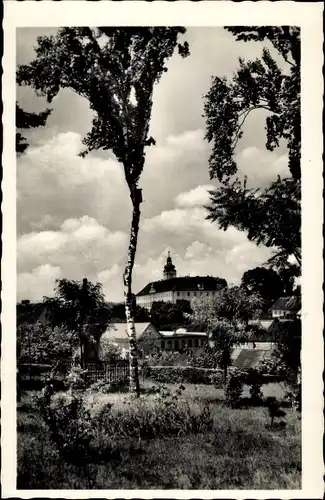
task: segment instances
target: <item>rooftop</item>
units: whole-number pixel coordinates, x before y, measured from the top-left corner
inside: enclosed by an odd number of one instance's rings
[[[270,310],[280,310],[299,311],[301,307],[301,301],[300,297],[294,296],[291,296],[287,297],[281,297],[271,306]]]
[[[226,281],[222,279],[210,276],[188,276],[184,277],[176,277],[164,280],[157,281],[148,283],[137,295],[138,296],[148,295],[152,289],[151,293],[161,293],[169,291],[199,291],[197,290],[214,291],[219,290],[223,287],[227,285]]]

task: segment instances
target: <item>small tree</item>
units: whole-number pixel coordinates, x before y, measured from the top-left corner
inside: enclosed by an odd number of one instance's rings
[[[110,363],[114,363],[122,358],[122,351],[120,347],[112,342],[105,338],[100,339],[100,345],[99,354],[100,360],[106,362]]]
[[[197,299],[192,305],[193,313],[191,317],[194,323],[199,323],[206,329],[209,339],[214,343],[214,347],[218,364],[224,371],[224,380],[226,381],[229,367],[232,361],[231,355],[234,345],[249,339],[250,328],[247,322],[260,310],[262,303],[261,298],[256,294],[249,294],[239,287],[229,287],[221,290],[212,298]]]
[[[92,128],[84,140],[86,148],[82,156],[96,149],[112,150],[119,162],[123,165],[125,178],[129,190],[132,206],[132,219],[127,259],[124,274],[124,288],[126,317],[130,348],[130,389],[140,395],[138,367],[138,349],[134,322],[135,306],[135,296],[132,291],[132,277],[137,245],[142,197],[139,181],[145,162],[145,148],[155,143],[154,139],[148,135],[153,101],[154,85],[159,81],[163,73],[167,71],[166,62],[173,54],[176,47],[183,58],[189,54],[187,41],[183,45],[178,42],[178,36],[185,33],[185,28],[177,27],[133,27],[127,28],[105,27],[93,28],[85,27],[75,28],[69,27],[60,29],[56,35],[39,37],[36,49],[36,59],[29,64],[20,66],[17,75],[18,83],[30,85],[40,94],[46,96],[50,103],[61,88],[68,88],[87,99],[95,115],[92,124]]]
[[[98,342],[101,335],[109,326],[111,319],[111,309],[105,302],[101,283],[94,284],[85,278],[81,281],[64,279],[56,279],[55,295],[51,298],[45,297],[43,302],[46,308],[46,313],[47,319],[52,326],[64,326],[78,335],[79,341],[81,366],[84,367],[85,361],[85,349],[86,343],[92,340]]]

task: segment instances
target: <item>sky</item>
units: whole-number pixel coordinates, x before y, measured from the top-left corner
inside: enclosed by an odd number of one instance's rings
[[[230,79],[238,66],[238,58],[253,59],[260,56],[263,44],[239,42],[223,28],[189,28],[185,36],[189,43],[191,55],[184,60],[175,54],[168,63],[168,71],[155,88],[150,133],[156,140],[156,145],[147,149],[145,166],[140,182],[143,193],[142,211],[133,282],[134,292],[140,291],[148,282],[160,279],[168,250],[180,276],[214,275],[226,279],[230,285],[239,283],[244,272],[264,263],[271,254],[270,249],[249,242],[245,233],[232,228],[225,231],[219,230],[216,224],[206,220],[206,210],[202,207],[209,203],[208,190],[217,186],[217,181],[209,179],[208,162],[211,147],[205,139],[205,122],[203,116],[203,96],[208,92],[212,76],[225,76]],[[45,127],[24,132],[30,145],[27,151],[17,159],[17,288],[18,300],[28,299],[35,302],[53,294],[56,278],[81,279],[85,277],[94,282],[101,281],[107,301],[123,301],[123,272],[126,259],[131,217],[131,205],[122,167],[111,152],[96,151],[84,159],[77,156],[82,148],[81,140],[90,128],[92,114],[85,99],[67,90],[62,90],[50,105],[53,110]],[[265,149],[264,111],[257,111],[246,120],[243,137],[238,144],[236,155],[240,177],[247,175],[250,186],[266,186],[279,175],[288,175],[288,161],[286,149],[283,145],[272,153]],[[55,33],[56,29],[20,28],[17,32],[17,64],[29,63],[33,58],[37,35]],[[40,111],[49,105],[28,87],[17,87],[17,101],[27,111]]]

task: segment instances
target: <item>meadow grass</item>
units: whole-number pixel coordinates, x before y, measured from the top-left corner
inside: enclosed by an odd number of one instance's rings
[[[267,410],[264,406],[230,409],[223,402],[223,394],[211,386],[196,386],[186,383],[183,398],[194,405],[199,401],[212,403],[213,428],[205,433],[151,439],[125,438],[112,439],[101,436],[99,444],[102,452],[101,459],[88,464],[82,469],[64,462],[48,436],[47,428],[40,418],[30,393],[25,395],[18,409],[18,473],[17,488],[23,489],[208,489],[299,489],[301,485],[301,439],[300,418],[288,408],[284,428],[268,429],[269,418]],[[90,403],[96,398],[98,405],[109,402],[120,403],[121,399],[131,397],[125,394],[89,395]],[[281,387],[268,387],[268,392],[281,394]],[[105,459],[105,448],[109,451]],[[151,385],[148,381],[147,388]]]

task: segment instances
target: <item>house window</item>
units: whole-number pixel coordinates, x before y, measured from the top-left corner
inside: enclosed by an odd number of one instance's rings
[[[193,292],[194,296],[196,296],[196,292]]]
[[[215,291],[213,291],[212,293],[213,297],[215,295]]]
[[[206,296],[209,296],[209,292],[206,292]]]
[[[184,349],[186,345],[186,343],[185,339],[182,339],[182,348]]]
[[[195,338],[194,341],[194,346],[197,347],[199,346],[198,338]]]
[[[172,341],[170,340],[168,340],[168,349],[172,349]]]
[[[187,296],[190,296],[190,292],[187,292]]]
[[[164,349],[165,349],[165,341],[161,341],[161,348]]]
[[[180,296],[180,292],[177,292],[177,296]]]
[[[178,350],[179,348],[179,343],[178,339],[176,340],[175,341],[175,350]]]
[[[191,348],[192,346],[192,339],[188,339],[188,347]]]

